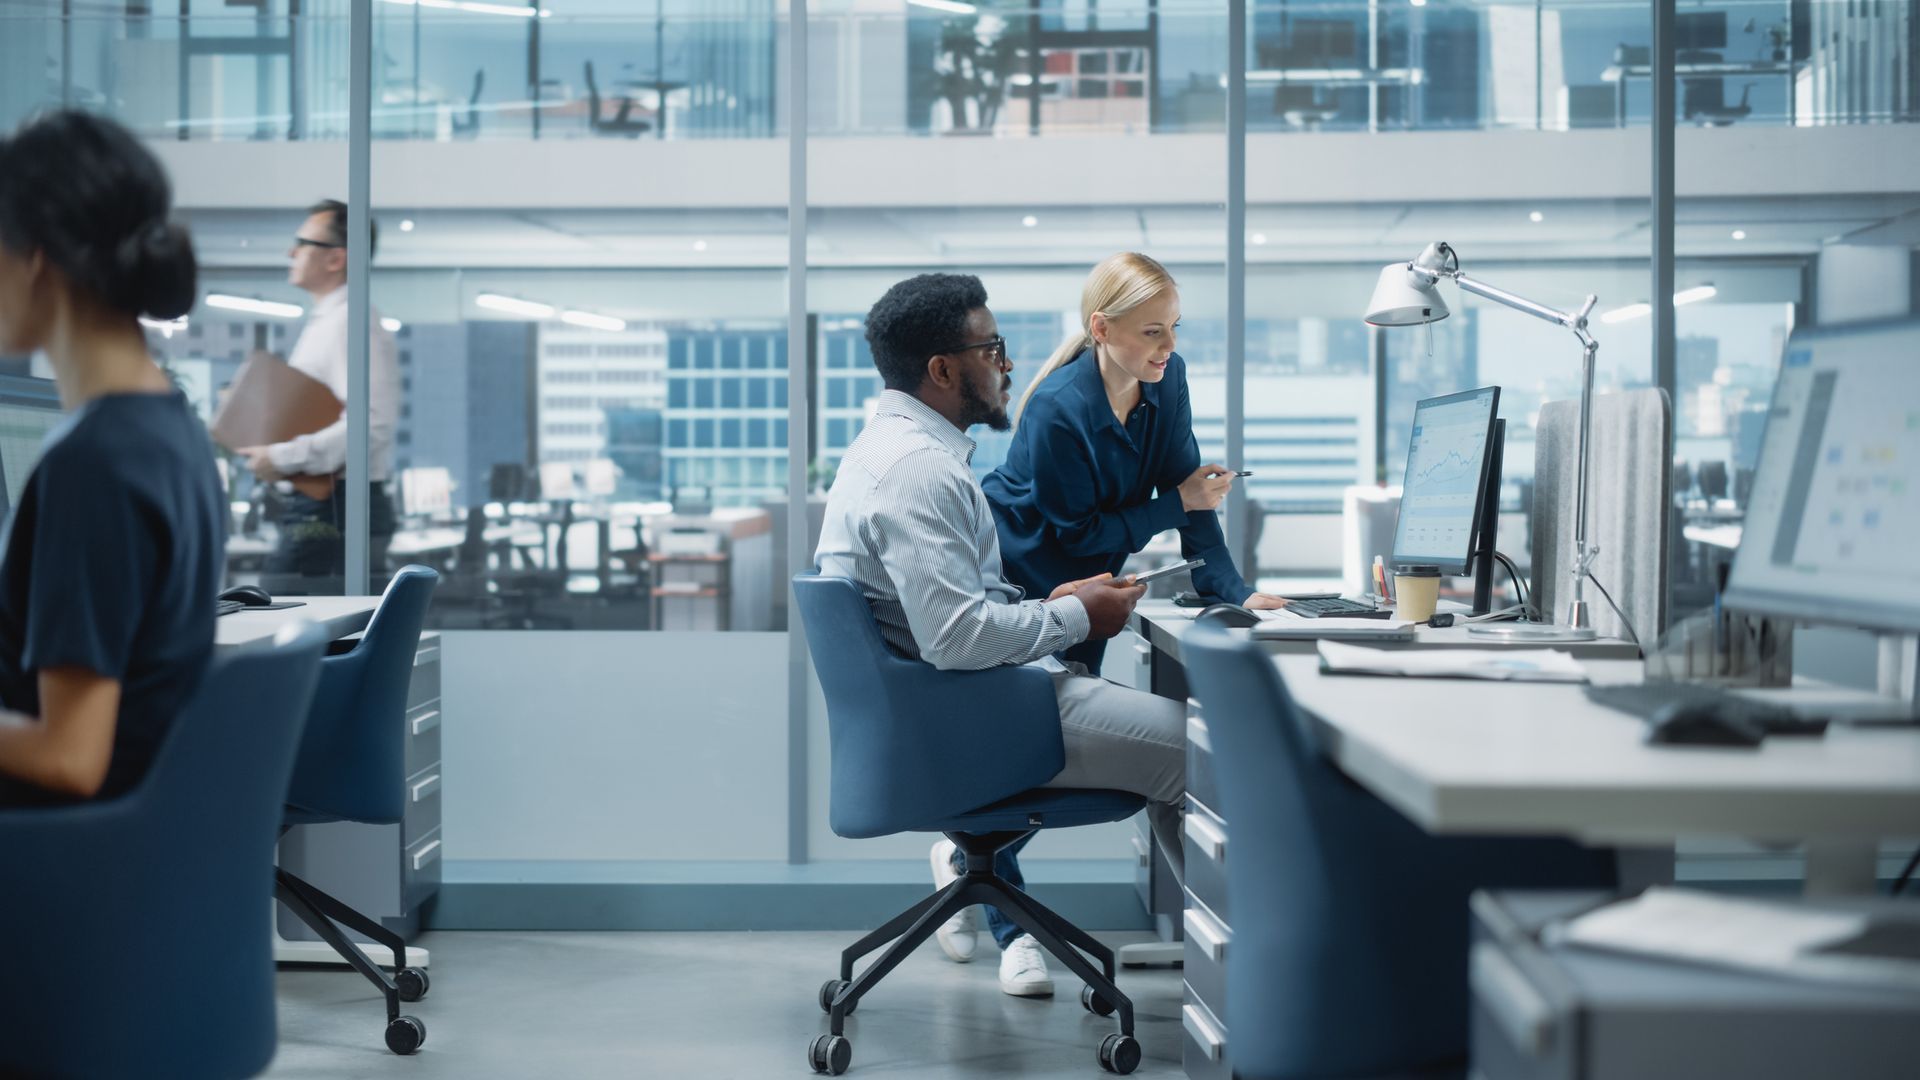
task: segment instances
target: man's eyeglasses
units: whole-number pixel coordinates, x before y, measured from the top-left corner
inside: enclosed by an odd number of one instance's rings
[[[997,336],[984,341],[963,345],[943,350],[946,355],[953,355],[983,349],[989,350],[987,358],[990,362],[1003,364],[1007,359],[1006,340],[1003,336]]]
[[[307,238],[295,235],[294,240],[295,247],[308,246],[331,250],[344,249],[346,245]]]

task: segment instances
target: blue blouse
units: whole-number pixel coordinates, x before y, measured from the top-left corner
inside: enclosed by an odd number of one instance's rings
[[[1160,383],[1141,383],[1142,398],[1123,426],[1114,416],[1093,353],[1084,350],[1041,382],[1023,413],[1006,462],[987,477],[982,486],[994,511],[1007,579],[1042,598],[1061,583],[1107,572],[1118,574],[1129,555],[1142,550],[1153,536],[1168,529],[1180,530],[1183,557],[1207,560],[1192,574],[1196,590],[1209,599],[1244,603],[1253,592],[1235,569],[1215,512],[1185,512],[1177,488],[1202,462],[1194,435],[1184,359],[1173,353]]]

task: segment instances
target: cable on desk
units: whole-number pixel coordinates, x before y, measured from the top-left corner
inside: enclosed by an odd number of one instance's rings
[[[1916,849],[1915,853],[1895,880],[1891,887],[1891,895],[1897,896],[1902,894],[1908,882],[1914,875],[1916,867],[1920,867],[1920,849]]]
[[[1636,647],[1640,646],[1640,640],[1631,622],[1600,582],[1597,577],[1589,571],[1587,577],[1600,592],[1622,623],[1629,635],[1631,641]]]
[[[1516,593],[1516,599],[1522,610],[1522,616],[1533,620],[1530,596],[1511,559],[1497,550],[1491,554],[1506,568]]]

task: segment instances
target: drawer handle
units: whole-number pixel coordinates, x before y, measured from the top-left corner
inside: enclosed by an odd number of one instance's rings
[[[1128,837],[1136,853],[1136,863],[1138,868],[1143,869],[1150,868],[1152,860],[1149,845],[1140,837],[1135,835]]]
[[[411,785],[412,801],[419,802],[428,796],[438,791],[441,781],[441,775],[437,773]]]
[[[440,856],[441,841],[436,839],[411,855],[411,866],[414,871],[419,871],[427,864],[437,860]]]
[[[411,734],[417,736],[424,732],[438,727],[440,723],[441,711],[436,709],[423,714],[412,719],[411,724]]]
[[[1229,932],[1207,913],[1199,908],[1189,907],[1184,912],[1184,927],[1189,939],[1202,948],[1209,959],[1216,963],[1224,963],[1230,936]]]
[[[1209,1061],[1219,1062],[1222,1058],[1226,1047],[1226,1035],[1216,1025],[1212,1018],[1196,1005],[1183,1005],[1182,1014],[1183,1029],[1194,1039]]]
[[[1190,812],[1185,815],[1184,831],[1187,838],[1195,842],[1206,856],[1214,862],[1224,862],[1227,837],[1223,831],[1202,813]]]

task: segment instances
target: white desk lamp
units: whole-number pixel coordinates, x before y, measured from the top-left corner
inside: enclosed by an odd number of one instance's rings
[[[1460,271],[1457,253],[1445,242],[1430,243],[1413,262],[1392,264],[1382,269],[1364,321],[1382,327],[1425,325],[1448,317],[1449,311],[1436,288],[1440,278],[1452,279],[1459,288],[1571,330],[1582,346],[1582,388],[1580,396],[1576,496],[1576,558],[1572,573],[1572,594],[1565,623],[1555,624],[1524,622],[1474,625],[1472,634],[1518,641],[1578,641],[1596,638],[1585,596],[1585,584],[1599,549],[1588,541],[1587,524],[1588,440],[1597,343],[1587,330],[1588,318],[1598,298],[1589,294],[1578,312],[1570,314],[1539,304],[1473,279]]]

